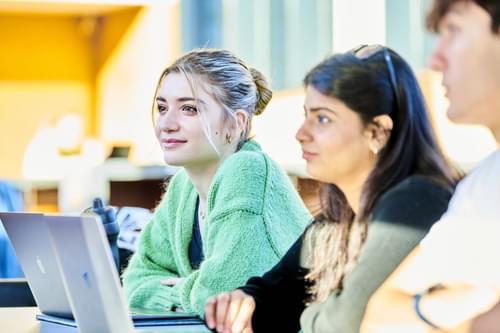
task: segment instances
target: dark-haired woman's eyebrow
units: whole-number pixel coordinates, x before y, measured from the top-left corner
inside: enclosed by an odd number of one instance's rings
[[[327,107],[326,107],[320,106],[322,107],[312,107],[308,109],[309,112],[314,113],[322,111],[326,111],[331,113],[337,116],[338,116],[338,113],[334,110]],[[303,108],[306,110],[306,107]]]

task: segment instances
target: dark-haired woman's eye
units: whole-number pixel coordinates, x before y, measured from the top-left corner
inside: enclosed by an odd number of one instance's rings
[[[322,115],[318,115],[317,117],[318,123],[322,124],[326,124],[331,122],[330,118],[327,117]]]
[[[198,111],[196,107],[191,105],[185,105],[182,107],[182,111],[190,115],[194,115],[197,114]]]

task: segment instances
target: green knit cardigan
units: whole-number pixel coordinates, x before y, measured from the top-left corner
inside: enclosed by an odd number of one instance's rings
[[[185,170],[180,170],[170,181],[167,191],[152,218],[142,232],[138,250],[133,256],[123,275],[123,283],[127,300],[131,307],[158,309],[169,309],[179,307],[202,316],[207,298],[222,292],[232,290],[244,284],[249,277],[261,275],[275,265],[312,219],[286,174],[261,149],[255,141],[251,140],[245,143],[239,151],[225,160],[216,172],[208,193],[206,218],[202,232],[204,259],[197,270],[192,269],[187,251],[191,240],[198,195]],[[160,284],[161,279],[181,277],[181,282],[174,286],[165,286]]]

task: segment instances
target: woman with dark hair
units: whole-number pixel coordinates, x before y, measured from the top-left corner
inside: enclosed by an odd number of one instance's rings
[[[369,297],[415,246],[445,210],[459,175],[448,164],[437,143],[428,118],[423,98],[416,79],[408,64],[394,51],[378,45],[368,46],[364,45],[346,53],[331,56],[312,69],[305,77],[305,119],[296,136],[302,147],[309,175],[322,183],[321,210],[312,224],[274,268],[263,276],[251,278],[241,289],[209,299],[205,311],[206,324],[220,332],[297,332],[301,326],[304,332],[357,332]]]

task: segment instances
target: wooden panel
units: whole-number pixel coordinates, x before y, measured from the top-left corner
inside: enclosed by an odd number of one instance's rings
[[[110,181],[110,196],[109,203],[114,206],[130,206],[141,207],[149,209],[154,209],[160,201],[165,189],[165,179],[146,179],[148,180],[126,181]]]

